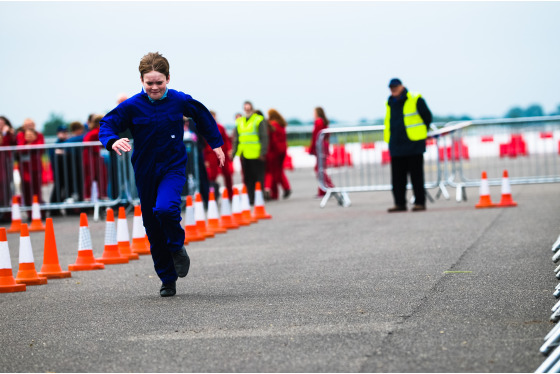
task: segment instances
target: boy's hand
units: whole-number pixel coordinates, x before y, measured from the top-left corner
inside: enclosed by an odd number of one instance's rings
[[[220,146],[217,148],[213,149],[218,159],[220,168],[221,167],[223,167],[225,162],[225,156],[223,151]]]
[[[131,150],[131,147],[129,143],[129,139],[127,138],[122,138],[118,140],[112,145],[112,149],[119,155],[121,155],[122,154],[118,151],[121,150],[124,152],[127,152]]]

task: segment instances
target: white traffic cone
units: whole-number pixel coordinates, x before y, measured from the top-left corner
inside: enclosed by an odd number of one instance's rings
[[[234,221],[237,225],[242,226],[250,225],[250,221],[248,221],[243,218],[241,204],[241,198],[240,198],[238,189],[235,187],[233,188],[232,207],[232,216]]]
[[[22,220],[20,207],[17,196],[13,196],[12,198],[11,217],[11,227],[6,231],[9,233],[13,233],[20,232],[21,226],[21,218]]]
[[[221,203],[221,220],[220,222],[221,226],[227,229],[238,229],[239,225],[235,223],[233,219],[231,205],[229,199],[229,193],[226,187],[223,192]]]
[[[27,224],[23,223],[21,226],[20,245],[19,254],[19,269],[15,281],[18,283],[24,283],[28,285],[41,285],[47,283],[47,278],[38,276],[35,266],[31,243]]]
[[[129,262],[128,256],[121,254],[118,246],[116,230],[114,218],[114,212],[112,208],[107,208],[107,212],[105,234],[105,240],[104,251],[101,258],[97,258],[96,261],[106,264],[124,264]]]
[[[68,269],[71,271],[80,271],[99,270],[105,268],[105,264],[96,261],[93,255],[93,251],[90,231],[89,230],[87,217],[86,213],[81,213],[80,216],[79,241],[78,246],[78,254],[76,263],[68,265]]]
[[[496,206],[492,202],[490,196],[490,191],[488,182],[487,178],[487,174],[484,170],[482,173],[482,178],[480,188],[480,193],[479,191],[480,198],[479,203],[475,205],[475,208],[491,208]]]
[[[17,284],[13,276],[8,244],[7,239],[6,228],[0,228],[0,293],[22,292],[26,290],[26,285],[22,283],[23,284]]]
[[[509,180],[508,171],[504,169],[503,174],[501,190],[501,199],[500,203],[497,204],[497,206],[504,207],[513,207],[517,206],[517,204],[512,198],[511,188]]]
[[[42,222],[41,217],[40,207],[39,205],[38,196],[34,194],[33,198],[32,209],[32,221],[30,226],[29,227],[29,232],[45,231],[45,227]]]
[[[139,255],[132,252],[130,244],[130,239],[126,215],[124,207],[119,207],[117,225],[117,240],[120,253],[124,256],[128,257],[129,260],[135,260],[139,259]]]
[[[206,219],[202,199],[200,193],[196,193],[195,196],[194,210],[195,220],[197,226],[198,232],[202,235],[206,237],[213,237],[216,235],[209,231],[206,226]]]
[[[150,248],[147,244],[145,239],[146,235],[145,229],[143,224],[140,205],[136,205],[134,211],[133,225],[132,242],[132,247],[131,245],[132,252],[137,253],[140,255],[146,255],[151,254]]]
[[[214,192],[212,190],[209,194],[208,211],[208,230],[214,233],[225,233],[228,231],[221,226],[219,217],[218,208],[215,198]]]
[[[194,207],[192,201],[192,196],[188,195],[186,199],[186,203],[185,222],[186,220],[185,229],[185,239],[184,244],[188,244],[190,242],[199,241],[203,241],[207,238],[199,232],[197,226],[195,218],[195,212]]]
[[[244,185],[243,185],[241,197],[241,205],[242,215],[243,219],[251,223],[254,223],[259,221],[253,217],[251,213],[251,208],[248,195],[246,186]]]

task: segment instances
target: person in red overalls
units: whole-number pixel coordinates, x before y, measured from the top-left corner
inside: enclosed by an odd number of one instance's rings
[[[22,179],[23,206],[31,206],[33,195],[37,195],[40,203],[42,203],[42,193],[41,189],[42,183],[42,159],[43,149],[36,149],[32,150],[24,150],[18,151],[19,167]],[[44,144],[44,139],[43,135],[34,130],[34,122],[32,127],[24,121],[23,130],[17,134],[17,145],[33,145]]]
[[[322,130],[328,128],[329,122],[325,115],[324,110],[320,107],[316,107],[314,113],[315,121],[312,136],[309,153],[316,156],[317,160],[315,168],[315,172],[317,173],[317,177],[319,178],[318,171],[318,167],[319,157],[324,157],[325,160],[329,155],[329,144],[328,135],[323,138],[322,149],[322,154],[320,155],[317,154],[316,143],[319,133]],[[326,187],[334,187],[333,183],[328,175],[324,169],[322,175],[324,183]],[[318,189],[318,193],[316,197],[322,197],[327,193],[319,187]]]
[[[103,157],[100,154],[100,146],[85,146],[82,155],[84,169],[84,182],[85,186],[84,197],[87,201],[91,199],[92,184],[93,180],[97,182],[98,190],[98,196],[102,199],[107,199],[107,172],[105,166]],[[103,117],[102,115],[93,115],[90,122],[90,131],[85,135],[83,140],[84,142],[99,141],[99,132],[100,122]]]
[[[210,186],[213,186],[216,193],[216,198],[219,198],[219,186],[216,181],[219,174],[221,173],[224,179],[224,182],[228,191],[229,200],[231,200],[233,196],[233,181],[232,177],[233,171],[233,166],[230,157],[226,157],[225,161],[223,166],[220,166],[216,155],[212,148],[206,143],[203,154],[204,154],[205,165],[207,170],[208,179]],[[221,147],[226,155],[230,154],[232,146],[231,141],[224,126],[217,122],[217,114],[213,111],[210,112],[216,122],[219,131],[225,144]]]
[[[280,113],[274,109],[269,109],[268,114],[270,127],[269,128],[269,146],[266,158],[265,185],[264,195],[266,199],[277,200],[279,196],[279,192],[278,185],[280,185],[284,191],[283,198],[285,199],[289,197],[291,193],[290,185],[284,171],[284,162],[287,153],[286,128],[287,123]]]

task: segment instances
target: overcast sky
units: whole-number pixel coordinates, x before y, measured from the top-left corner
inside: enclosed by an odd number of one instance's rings
[[[40,128],[51,112],[61,113],[67,121],[84,120],[92,112],[104,113],[114,107],[118,93],[135,94],[141,90],[138,67],[141,56],[150,51],[159,51],[170,60],[171,87],[187,93],[217,112],[221,123],[232,123],[235,112],[241,111],[242,101],[249,99],[260,109],[276,108],[287,118],[311,119],[314,106],[324,106],[327,116],[343,121],[383,118],[389,78],[399,77],[410,90],[422,93],[433,113],[441,115],[502,116],[512,106],[540,103],[548,113],[560,105],[560,21],[560,3],[556,2],[276,2],[125,2],[0,2],[0,23],[1,69],[0,112],[19,126],[25,117],[34,117]]]

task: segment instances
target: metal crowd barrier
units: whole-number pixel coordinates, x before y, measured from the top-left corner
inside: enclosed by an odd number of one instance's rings
[[[510,184],[526,184],[560,182],[560,161],[559,156],[560,126],[560,116],[489,120],[477,120],[447,123],[440,131],[442,144],[447,150],[444,171],[446,184],[456,188],[480,186],[481,176],[481,171],[487,171],[489,185],[501,185],[504,170],[508,170]]]
[[[547,334],[544,338],[544,344],[539,348],[540,353],[547,357],[534,373],[560,373],[560,324],[556,324]],[[560,259],[560,237],[559,235],[552,247],[553,256],[552,259],[554,263],[558,262]],[[550,321],[556,323],[560,320],[560,300],[551,309],[552,314],[550,317]],[[553,294],[556,299],[560,299],[560,283],[556,286]],[[557,279],[560,279],[560,265],[554,270]]]
[[[318,159],[318,173],[319,187],[326,192],[320,206],[324,208],[330,197],[334,196],[340,205],[348,207],[351,203],[347,193],[352,192],[379,191],[392,191],[390,158],[388,146],[383,139],[383,125],[378,126],[362,126],[342,128],[330,128],[322,130],[319,134],[316,143]],[[445,186],[441,183],[443,179],[443,170],[439,158],[438,147],[439,139],[430,135],[427,141],[426,153],[424,155],[425,189],[437,188],[448,199],[448,194]],[[323,152],[324,144],[329,144],[329,152]],[[427,197],[432,200],[431,194],[427,193]],[[407,188],[411,188],[410,183]]]
[[[479,120],[451,122],[440,127],[432,126],[428,134],[427,147],[424,157],[425,186],[428,199],[433,200],[428,190],[437,187],[436,199],[443,195],[448,200],[447,186],[456,188],[456,201],[466,201],[466,187],[480,187],[482,170],[487,172],[489,185],[501,185],[504,170],[508,170],[510,184],[543,183],[560,182],[560,116],[550,116],[512,119]],[[319,187],[327,193],[321,202],[321,207],[325,206],[330,197],[334,196],[342,206],[350,206],[349,192],[376,191],[388,191],[392,189],[390,171],[390,157],[387,144],[383,142],[383,126],[358,126],[343,128],[329,128],[320,132],[316,144],[318,157],[318,171]],[[328,157],[321,149],[327,136],[330,144]]]
[[[115,206],[119,204],[137,204],[139,200],[131,161],[132,151],[119,156],[113,152],[108,152],[98,141],[92,142],[60,143],[38,145],[14,146],[0,146],[0,215],[11,212],[12,196],[21,196],[20,211],[30,211],[34,194],[38,196],[40,210],[73,209]],[[196,141],[192,139],[184,139],[189,160],[186,166],[187,182],[183,191],[183,199],[199,190],[198,157]]]

